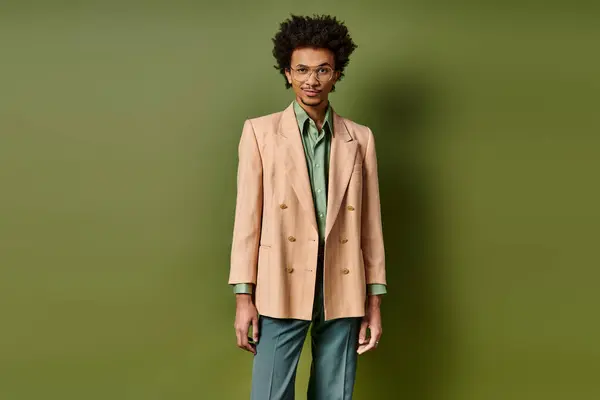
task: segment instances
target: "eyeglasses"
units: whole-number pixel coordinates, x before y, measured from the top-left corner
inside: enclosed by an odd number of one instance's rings
[[[315,68],[311,68],[302,66],[297,68],[290,67],[292,78],[297,81],[301,83],[307,81],[315,70],[316,72],[316,79],[320,82],[329,82],[333,78],[334,72],[332,68],[328,66],[320,66]]]

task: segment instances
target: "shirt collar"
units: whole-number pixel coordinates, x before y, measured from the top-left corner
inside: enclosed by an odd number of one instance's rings
[[[299,104],[295,98],[293,104],[295,113],[300,132],[303,133],[305,132],[304,128],[306,123],[310,118],[306,112]],[[323,126],[323,128],[327,127],[329,132],[331,132],[332,136],[334,135],[333,125],[333,121],[332,109],[331,104],[329,103],[326,111]]]

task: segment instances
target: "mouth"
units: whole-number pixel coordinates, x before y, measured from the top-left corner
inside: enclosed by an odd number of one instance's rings
[[[318,96],[321,91],[314,90],[308,89],[302,89],[305,94],[310,97],[313,97]]]

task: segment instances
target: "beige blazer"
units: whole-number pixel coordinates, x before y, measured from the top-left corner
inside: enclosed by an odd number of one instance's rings
[[[277,318],[311,319],[315,287],[318,246],[318,231],[305,156],[292,102],[284,111],[246,120],[244,124],[238,149],[237,193],[229,279],[229,284],[255,283],[255,303],[259,314]],[[369,128],[342,117],[333,110],[334,136],[331,141],[323,279],[324,283],[324,315],[326,320],[343,317],[359,317],[365,314],[366,284],[386,284],[384,245],[382,229],[377,164],[374,136]]]

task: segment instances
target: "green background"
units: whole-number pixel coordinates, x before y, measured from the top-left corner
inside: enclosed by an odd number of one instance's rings
[[[252,355],[235,348],[234,299],[227,281],[234,210],[237,145],[244,119],[283,110],[293,99],[273,65],[270,39],[288,14],[332,13],[346,22],[358,47],[331,100],[337,112],[372,128],[377,140],[389,290],[383,304],[384,334],[378,351],[360,357],[355,399],[471,400],[520,399],[592,399],[600,397],[599,244],[600,217],[598,91],[598,15],[592,7],[530,2],[323,2],[161,1],[89,2],[63,1],[2,1],[0,20],[0,399],[249,399]],[[303,399],[311,355],[306,346],[297,375],[298,397]]]

